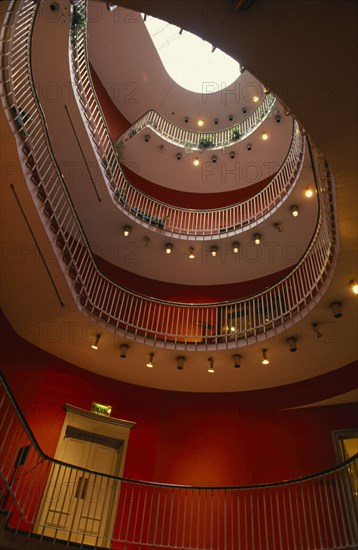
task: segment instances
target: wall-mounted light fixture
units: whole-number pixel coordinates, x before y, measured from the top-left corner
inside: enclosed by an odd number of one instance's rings
[[[253,239],[254,237],[254,242],[256,245],[260,245],[261,243],[261,235],[259,233],[255,233]]]
[[[352,280],[348,282],[350,283],[349,284],[351,289],[353,293],[357,295],[358,293],[358,284],[356,280]]]
[[[184,356],[178,356],[176,357],[177,365],[177,370],[183,370],[184,366],[185,358]]]
[[[101,338],[101,334],[98,333],[96,336],[95,341],[91,346],[92,349],[97,350],[98,350],[99,344],[99,342]]]
[[[166,243],[165,248],[166,255],[167,254],[171,254],[173,247],[174,246],[170,243]]]
[[[296,352],[297,350],[297,339],[294,337],[289,337],[287,340],[288,345],[289,343],[290,352]]]
[[[234,368],[240,368],[241,366],[241,355],[239,354],[234,354],[233,356],[234,364]]]
[[[269,361],[267,357],[267,349],[263,349],[262,352],[262,358],[263,356],[262,363],[264,365],[268,365],[269,363]]]
[[[214,366],[214,359],[213,357],[209,357],[208,359],[209,365],[208,372],[211,373],[215,373]]]
[[[294,205],[293,204],[290,208],[291,213],[293,217],[298,217],[299,213],[298,206]]]
[[[129,347],[127,344],[123,344],[121,345],[120,346],[120,357],[122,358],[126,358]]]
[[[334,317],[337,318],[341,318],[342,316],[341,303],[337,301],[334,302],[330,304],[330,306],[331,309]]]
[[[128,237],[131,231],[131,227],[128,225],[126,225],[123,229],[123,235],[124,237]]]
[[[146,364],[147,367],[149,368],[153,368],[154,366],[153,364],[154,354],[152,351],[149,355],[149,360]]]

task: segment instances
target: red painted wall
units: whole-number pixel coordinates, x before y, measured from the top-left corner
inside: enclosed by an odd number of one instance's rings
[[[287,410],[283,408],[297,406],[351,390],[355,385],[357,362],[319,377],[289,386],[258,391],[223,394],[201,394],[172,392],[149,389],[111,380],[82,370],[39,349],[17,336],[2,315],[1,319],[2,341],[2,369],[35,435],[44,451],[50,455],[54,453],[64,417],[63,407],[66,402],[88,410],[93,400],[111,403],[113,407],[113,416],[135,421],[138,425],[131,433],[124,476],[131,478],[173,483],[222,485],[277,481],[311,473],[333,466],[335,462],[331,433],[332,429],[356,428],[358,405],[345,405]]]

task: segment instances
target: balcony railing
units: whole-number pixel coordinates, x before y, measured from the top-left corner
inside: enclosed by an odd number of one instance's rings
[[[173,237],[186,236],[193,239],[206,239],[225,237],[236,234],[248,229],[266,217],[273,208],[278,208],[287,197],[299,178],[303,164],[305,140],[299,131],[297,122],[294,121],[290,147],[282,166],[267,186],[258,193],[246,200],[221,208],[206,210],[196,210],[178,207],[165,203],[147,195],[130,183],[123,173],[92,83],[88,63],[86,33],[87,2],[80,0],[76,4],[76,16],[83,24],[78,28],[72,24],[71,37],[72,79],[75,83],[78,99],[88,123],[88,127],[98,155],[107,175],[107,185],[116,204],[130,217],[147,225],[154,230],[158,229]],[[190,144],[191,150],[201,150],[200,143],[209,139],[209,134],[191,132],[175,126],[164,119],[155,111],[149,111],[120,138],[122,144],[148,125],[163,137],[183,146]],[[270,93],[249,117],[240,124],[238,131],[243,138],[254,130],[271,111],[276,101]],[[234,127],[210,134],[214,148],[222,147],[232,143]]]
[[[160,548],[188,550],[243,550],[312,550],[353,549],[358,545],[358,506],[357,489],[358,455],[338,466],[325,472],[285,482],[260,485],[225,487],[197,487],[144,482],[107,475],[59,461],[44,454],[39,446],[3,377],[0,372],[0,507],[7,516],[7,526],[14,538],[19,531],[39,540],[50,540],[102,548],[137,550],[141,548]],[[105,528],[109,502],[115,514],[114,528]]]
[[[6,24],[2,33],[2,100],[9,118],[13,120],[13,129],[17,139],[26,181],[37,189],[37,195],[44,205],[44,225],[51,237],[51,230],[55,235],[57,244],[62,250],[62,266],[74,295],[79,297],[79,307],[90,312],[105,322],[107,326],[131,338],[177,349],[208,349],[236,347],[265,338],[274,329],[275,333],[284,329],[285,321],[303,317],[322,294],[334,269],[338,245],[335,220],[333,177],[327,164],[321,155],[310,146],[316,182],[316,188],[319,205],[319,217],[316,229],[307,251],[292,271],[282,280],[258,294],[236,301],[196,305],[157,300],[133,292],[116,284],[101,273],[95,264],[90,248],[51,148],[45,120],[36,94],[32,77],[29,46],[37,4],[32,0],[23,0],[19,2],[11,2]]]
[[[171,143],[190,151],[201,151],[204,149],[214,150],[229,146],[247,137],[257,129],[273,110],[277,102],[275,97],[269,93],[263,99],[257,107],[249,116],[239,123],[225,129],[211,132],[195,132],[175,125],[163,117],[156,110],[150,110],[140,118],[126,131],[121,135],[116,144],[120,146],[125,144],[129,140],[144,129],[149,128],[163,139]]]

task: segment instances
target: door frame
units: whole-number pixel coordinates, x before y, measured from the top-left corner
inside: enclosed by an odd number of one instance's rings
[[[54,458],[61,461],[67,429],[72,427],[83,432],[87,432],[104,438],[114,439],[123,442],[120,446],[116,476],[122,477],[126,458],[130,432],[136,426],[135,422],[109,417],[85,410],[69,404],[65,404],[64,409],[66,413],[57,445]],[[42,535],[46,537],[46,526],[43,525],[49,505],[47,497],[49,486],[50,488],[52,473],[49,474],[34,528],[34,533]],[[103,546],[108,546],[114,529],[117,510],[115,507],[110,507],[103,536],[99,537],[103,540]],[[118,496],[119,484],[115,491],[114,502]],[[53,526],[48,528],[48,530],[54,530]],[[70,541],[71,533],[69,532],[68,540]]]

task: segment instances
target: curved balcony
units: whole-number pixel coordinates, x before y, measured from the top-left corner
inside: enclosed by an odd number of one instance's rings
[[[54,543],[60,541],[68,547],[74,542],[83,547],[181,549],[192,550],[253,549],[266,550],[313,549],[317,550],[358,548],[358,524],[357,479],[358,455],[327,471],[283,482],[257,485],[225,487],[197,487],[186,485],[173,485],[127,479],[72,465],[48,456],[42,451],[6,382],[0,373],[0,432],[2,436],[0,447],[0,492],[3,512],[7,517],[7,526],[15,537],[20,526],[27,536],[45,537]],[[81,510],[82,524],[76,521],[67,502],[84,502],[84,495],[89,504]],[[107,511],[103,502],[110,503],[111,515]],[[108,527],[110,517],[112,526]]]
[[[71,54],[73,79],[75,83],[78,99],[83,109],[95,147],[107,176],[108,185],[115,203],[133,220],[143,224],[154,230],[160,230],[170,237],[179,237],[193,239],[208,239],[232,236],[249,229],[267,217],[274,208],[278,208],[287,197],[299,178],[303,166],[305,141],[299,130],[298,123],[294,121],[290,147],[282,166],[267,186],[255,195],[244,201],[223,208],[197,210],[176,207],[148,196],[129,182],[123,173],[92,83],[88,64],[87,45],[85,34],[86,10],[86,2],[80,0],[76,5],[76,12],[83,23],[79,29],[72,25],[72,46]],[[158,134],[174,143],[186,145],[190,142],[190,150],[201,150],[200,141],[209,139],[209,135],[192,132],[176,127],[164,119],[155,111],[150,111],[135,123],[120,139],[122,143],[148,125]],[[271,111],[276,101],[269,93],[263,100],[254,112],[240,124],[240,135],[244,137],[253,131]],[[233,142],[231,137],[235,127],[211,134],[214,145],[209,148],[220,148]]]
[[[277,102],[275,97],[269,93],[263,99],[254,111],[241,122],[225,129],[211,132],[196,132],[176,126],[162,116],[156,110],[151,110],[146,113],[133,124],[128,130],[124,132],[116,142],[116,146],[122,146],[129,140],[144,129],[149,128],[164,140],[190,151],[201,151],[205,149],[216,150],[228,147],[252,134],[269,115],[275,107]]]
[[[33,0],[23,0],[16,22],[6,25],[2,40],[2,100],[13,125],[21,155],[25,177],[30,187],[35,186],[39,198],[44,204],[44,211],[51,224],[45,226],[52,238],[55,233],[57,245],[62,249],[62,265],[74,295],[78,297],[79,308],[92,313],[114,330],[119,331],[128,337],[162,346],[191,350],[236,347],[265,338],[284,329],[286,321],[294,322],[306,314],[323,293],[332,274],[336,259],[338,244],[335,220],[333,177],[325,160],[309,143],[315,176],[317,196],[319,203],[319,217],[313,238],[305,254],[292,271],[282,280],[260,293],[238,301],[195,305],[152,299],[119,286],[102,274],[95,264],[92,253],[52,151],[43,114],[36,94],[32,77],[29,42],[37,6]]]

